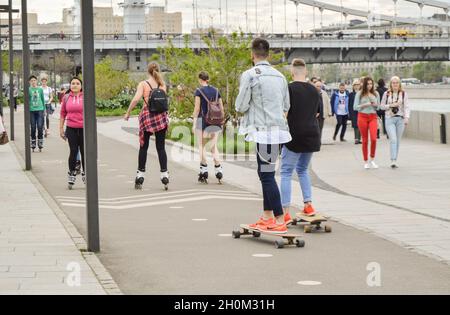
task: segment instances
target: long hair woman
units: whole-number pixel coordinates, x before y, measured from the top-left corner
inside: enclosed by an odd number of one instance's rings
[[[136,107],[140,100],[144,99],[144,105],[139,116],[139,129],[140,149],[139,154],[137,175],[135,181],[135,189],[141,189],[145,179],[147,159],[150,138],[153,134],[156,139],[156,147],[159,159],[160,169],[160,179],[167,189],[169,182],[169,177],[167,157],[165,146],[165,139],[169,124],[169,119],[167,111],[161,113],[151,112],[149,108],[149,103],[152,93],[156,90],[161,90],[167,93],[167,86],[162,77],[159,65],[155,62],[151,62],[148,67],[148,79],[139,83],[136,93],[124,118],[128,121],[133,110]]]
[[[403,90],[400,78],[397,76],[391,77],[389,88],[384,94],[381,103],[381,109],[385,110],[386,120],[386,130],[389,136],[391,160],[391,168],[398,168],[397,160],[399,152],[400,142],[406,126],[409,122],[410,114],[409,102],[407,93]]]
[[[356,94],[354,104],[354,110],[359,112],[358,115],[358,125],[362,138],[362,147],[364,162],[364,169],[378,169],[378,166],[375,162],[377,139],[378,121],[377,110],[379,109],[380,99],[378,92],[376,91],[373,79],[369,77],[364,77],[362,85],[362,89]],[[369,134],[371,143],[370,150],[370,162],[369,159],[369,152],[368,148],[369,140]]]
[[[82,80],[76,77],[73,77],[70,83],[70,90],[63,96],[62,101],[60,115],[60,135],[63,140],[68,141],[70,149],[70,153],[68,163],[69,168],[68,177],[68,181],[69,189],[72,189],[75,184],[77,173],[77,158],[79,151],[81,154],[81,162],[83,167],[82,178],[83,182],[85,182],[85,171],[84,164],[85,166],[84,151],[84,119],[83,115],[84,111],[84,101],[82,87]],[[66,123],[66,128],[64,131],[64,126]]]

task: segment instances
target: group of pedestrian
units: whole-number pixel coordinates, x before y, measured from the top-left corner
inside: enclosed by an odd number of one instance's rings
[[[376,89],[374,80],[370,77],[364,77],[353,81],[352,88],[352,93],[347,91],[345,83],[341,83],[338,90],[334,92],[331,100],[333,113],[336,117],[337,123],[333,138],[335,141],[340,130],[340,141],[345,142],[345,135],[347,124],[349,118],[354,132],[355,144],[362,144],[362,149],[365,169],[377,169],[379,168],[375,161],[377,145],[377,141],[380,137],[381,131],[389,139],[391,151],[391,168],[399,168],[397,163],[400,139],[401,139],[405,128],[409,121],[410,115],[409,103],[407,93],[403,88],[400,80],[397,76],[391,77],[389,88],[385,87],[385,80],[379,79]]]

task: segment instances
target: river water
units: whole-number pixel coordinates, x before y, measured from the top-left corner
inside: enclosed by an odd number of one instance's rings
[[[412,110],[421,111],[427,111],[445,113],[450,113],[450,99],[410,99],[410,106]]]

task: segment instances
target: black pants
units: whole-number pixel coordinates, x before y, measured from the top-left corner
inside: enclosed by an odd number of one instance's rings
[[[273,211],[275,217],[283,215],[283,208],[281,202],[281,195],[275,178],[276,164],[280,151],[280,144],[257,144],[257,151],[258,173],[262,186],[264,205],[264,211]]]
[[[76,172],[76,165],[78,152],[82,153],[81,154],[81,160],[83,168],[83,172],[85,170],[84,147],[84,133],[82,128],[75,128],[67,127],[65,133],[66,137],[67,137],[70,149],[70,153],[68,163],[70,172]]]
[[[167,160],[167,156],[165,148],[165,141],[167,129],[163,130],[155,133],[156,143],[156,147],[159,159],[160,167],[160,172],[165,172],[168,170],[167,165],[168,164]],[[146,167],[149,144],[152,133],[145,132],[144,136],[145,140],[144,145],[140,147],[139,156],[139,163],[138,170],[142,172],[146,172]]]
[[[340,136],[340,138],[342,141],[345,137],[345,135],[347,127],[348,115],[336,115],[337,120],[337,124],[336,129],[334,135],[334,137],[337,137],[338,133],[342,126],[342,128]]]

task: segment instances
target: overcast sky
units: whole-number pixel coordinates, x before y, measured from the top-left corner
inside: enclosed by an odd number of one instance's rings
[[[73,6],[74,0],[28,0],[28,8],[30,12],[39,13],[39,23],[57,22],[62,20],[62,8]],[[221,2],[223,10],[222,19],[222,25],[225,24],[225,0],[197,0],[199,21],[200,26],[208,27],[212,24],[216,27],[220,26],[219,2]],[[270,12],[271,0],[248,0],[249,29],[254,32],[256,27],[255,8],[255,1],[258,1],[258,31],[271,32]],[[189,32],[194,25],[192,5],[193,0],[168,0],[169,6],[169,12],[183,12],[183,32]],[[228,0],[230,28],[234,29],[241,28],[246,31],[245,6],[245,0]],[[300,30],[306,31],[313,28],[313,8],[300,4],[299,9]],[[284,32],[284,0],[273,0],[274,6],[274,24],[275,32]],[[420,17],[418,5],[401,0],[398,3],[398,15],[405,17]],[[392,0],[369,0],[373,12],[393,15],[394,9]],[[287,8],[288,14],[287,23],[289,32],[296,32],[296,12],[295,5],[288,0]],[[118,4],[123,0],[94,0],[94,6],[109,6],[113,5],[115,13],[119,15],[123,13]],[[344,6],[368,11],[368,0],[343,0]],[[340,13],[325,11],[323,15],[323,26],[333,23],[339,23],[341,19]],[[441,9],[425,7],[423,16],[430,16],[435,13],[444,13]],[[153,5],[164,5],[165,0],[146,0]],[[316,27],[320,27],[320,13],[316,9]],[[322,0],[322,2],[339,5],[340,0]],[[20,0],[13,0],[15,6],[20,7]],[[0,4],[7,4],[6,0],[0,0]],[[443,2],[450,2],[450,0],[439,0]]]

